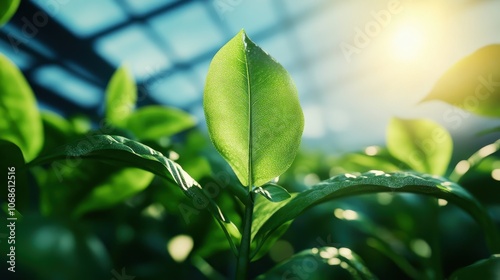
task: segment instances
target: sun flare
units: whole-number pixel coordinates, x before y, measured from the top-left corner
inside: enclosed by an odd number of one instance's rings
[[[393,37],[392,43],[393,53],[398,60],[409,61],[415,60],[419,58],[422,53],[424,48],[425,38],[423,30],[416,25],[406,24],[397,29]]]

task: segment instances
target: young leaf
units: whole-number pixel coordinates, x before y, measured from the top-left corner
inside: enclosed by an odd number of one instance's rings
[[[494,252],[500,252],[500,237],[493,223],[486,210],[481,206],[479,202],[464,189],[458,185],[438,177],[423,174],[403,172],[393,173],[387,173],[380,171],[370,171],[357,176],[349,174],[337,176],[322,182],[307,190],[300,193],[293,193],[292,198],[269,207],[268,212],[255,212],[254,223],[252,230],[252,235],[258,251],[265,240],[278,228],[284,223],[294,219],[307,209],[320,203],[338,198],[356,195],[383,192],[404,192],[428,195],[443,199],[455,204],[470,214],[484,230],[490,250]]]
[[[22,150],[24,157],[27,162],[33,159],[39,153],[42,148],[43,142],[43,131],[41,119],[33,92],[22,74],[16,66],[4,56],[0,54],[0,139],[4,139],[13,142]]]
[[[408,120],[393,118],[390,122],[387,132],[387,147],[390,153],[396,158],[407,164],[415,171],[437,175],[443,175],[446,171],[451,158],[453,143],[450,135],[445,128],[434,122],[429,120]]]
[[[211,62],[208,73],[204,93],[204,107],[210,136],[216,148],[231,166],[241,183],[245,186],[252,185],[259,186],[280,175],[290,167],[298,149],[303,128],[303,115],[299,102],[296,88],[286,70],[265,52],[248,38],[244,31],[241,31],[224,46],[220,49]]]
[[[105,110],[106,116],[106,120],[111,124],[122,127],[127,119],[133,111],[137,98],[137,88],[133,77],[129,70],[124,66],[122,66],[114,73],[106,89],[106,105]]]
[[[158,139],[165,136],[171,136],[185,130],[193,127],[196,123],[194,118],[185,112],[174,108],[169,108],[161,106],[147,106],[139,109],[131,114],[127,121],[127,129],[131,130],[134,135],[140,140],[149,139]]]
[[[151,172],[168,180],[178,185],[186,196],[192,200],[194,206],[198,209],[208,209],[214,216],[218,222],[228,235],[238,238],[236,226],[226,218],[217,205],[203,190],[201,186],[184,171],[178,164],[164,156],[159,152],[147,146],[135,141],[120,136],[102,135],[94,135],[70,144],[59,150],[51,154],[40,157],[28,164],[31,166],[50,163],[59,160],[66,160],[86,158],[99,160],[116,164],[123,166],[137,167]]]
[[[0,2],[0,26],[1,26],[8,22],[10,19],[15,13],[16,12],[21,0],[3,0],[1,1]]]
[[[440,100],[474,113],[484,116],[495,117],[500,117],[500,49],[500,45],[490,45],[482,48],[460,60],[448,70],[438,81],[427,97],[422,101],[435,100]]]
[[[348,248],[322,247],[302,251],[281,263],[271,270],[256,278],[258,280],[285,279],[303,279],[305,271],[301,269],[306,263],[308,268],[311,268],[310,272],[316,271],[321,265],[328,266],[332,268],[338,268],[346,270],[351,277],[351,279],[376,279],[375,275],[371,273],[359,256],[358,256]],[[319,279],[325,279],[325,275],[319,274],[318,270],[318,276],[322,275]],[[308,280],[310,275],[306,275]],[[329,277],[333,277],[330,273]]]
[[[488,259],[481,260],[471,265],[462,268],[456,271],[450,276],[449,280],[474,279],[500,279],[500,255],[496,254],[498,255],[493,255]]]

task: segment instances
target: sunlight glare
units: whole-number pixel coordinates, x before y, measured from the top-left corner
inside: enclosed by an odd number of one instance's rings
[[[407,23],[409,24],[401,26],[395,33],[393,39],[393,53],[396,58],[400,60],[407,61],[416,59],[420,56],[423,49],[424,41],[424,35],[423,30],[416,25]]]

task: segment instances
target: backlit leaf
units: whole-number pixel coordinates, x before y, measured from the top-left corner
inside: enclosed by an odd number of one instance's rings
[[[127,122],[127,129],[131,130],[136,137],[141,140],[146,139],[158,139],[162,137],[173,135],[193,127],[196,123],[194,118],[187,113],[178,109],[159,106],[147,106],[139,109],[131,114]]]
[[[427,97],[422,101],[435,100],[440,100],[482,116],[500,117],[500,45],[488,45],[463,58],[450,68],[438,81]]]
[[[204,92],[204,107],[208,128],[212,141],[219,152],[228,162],[244,186],[252,185],[259,186],[280,175],[289,168],[297,152],[303,128],[303,115],[299,102],[296,88],[286,70],[265,52],[248,38],[244,31],[241,31],[217,52],[210,65]]]
[[[125,66],[122,66],[114,73],[106,89],[106,108],[105,106],[106,119],[109,123],[118,126],[122,126],[133,111],[137,100],[137,90],[135,82],[131,73]]]
[[[10,61],[4,56],[0,54],[0,139],[4,139],[15,143],[21,150],[27,162],[31,160],[41,151],[43,143],[43,129],[40,115],[33,92],[19,69]]]
[[[453,143],[450,135],[446,129],[438,124],[430,120],[409,120],[394,118],[390,122],[387,131],[387,147],[390,153],[396,158],[405,163],[414,170],[420,172],[438,175],[443,175],[446,171],[451,158],[452,153]]]

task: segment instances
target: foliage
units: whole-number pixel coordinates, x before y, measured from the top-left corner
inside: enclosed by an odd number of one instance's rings
[[[29,278],[40,279],[69,278],[74,279],[111,278],[110,272],[125,271],[141,279],[199,279],[249,278],[266,279],[329,279],[333,277],[358,279],[393,278],[431,279],[469,279],[481,275],[482,280],[498,277],[498,255],[500,251],[499,219],[491,216],[498,208],[498,184],[491,176],[493,170],[499,170],[498,140],[452,167],[453,144],[451,135],[440,125],[431,120],[410,120],[393,118],[388,125],[386,147],[372,147],[336,158],[299,149],[304,120],[294,84],[286,70],[241,31],[216,54],[210,66],[204,94],[204,106],[210,140],[198,130],[193,116],[179,109],[153,105],[136,108],[137,95],[135,82],[126,67],[119,68],[111,78],[105,93],[105,111],[99,128],[91,130],[92,124],[85,116],[62,117],[52,112],[38,112],[33,92],[20,71],[6,58],[0,55],[0,132],[1,168],[16,166],[16,202],[19,220],[19,273]],[[449,81],[463,80],[469,86],[477,75],[498,72],[498,46],[488,46],[461,61],[442,77],[427,99],[441,99],[453,104],[467,101],[474,92],[470,87],[459,87]],[[487,101],[464,109],[487,116],[498,117],[499,100],[494,90]],[[450,91],[457,92],[456,101],[443,94]],[[1,200],[5,211],[7,194],[4,189]]]

